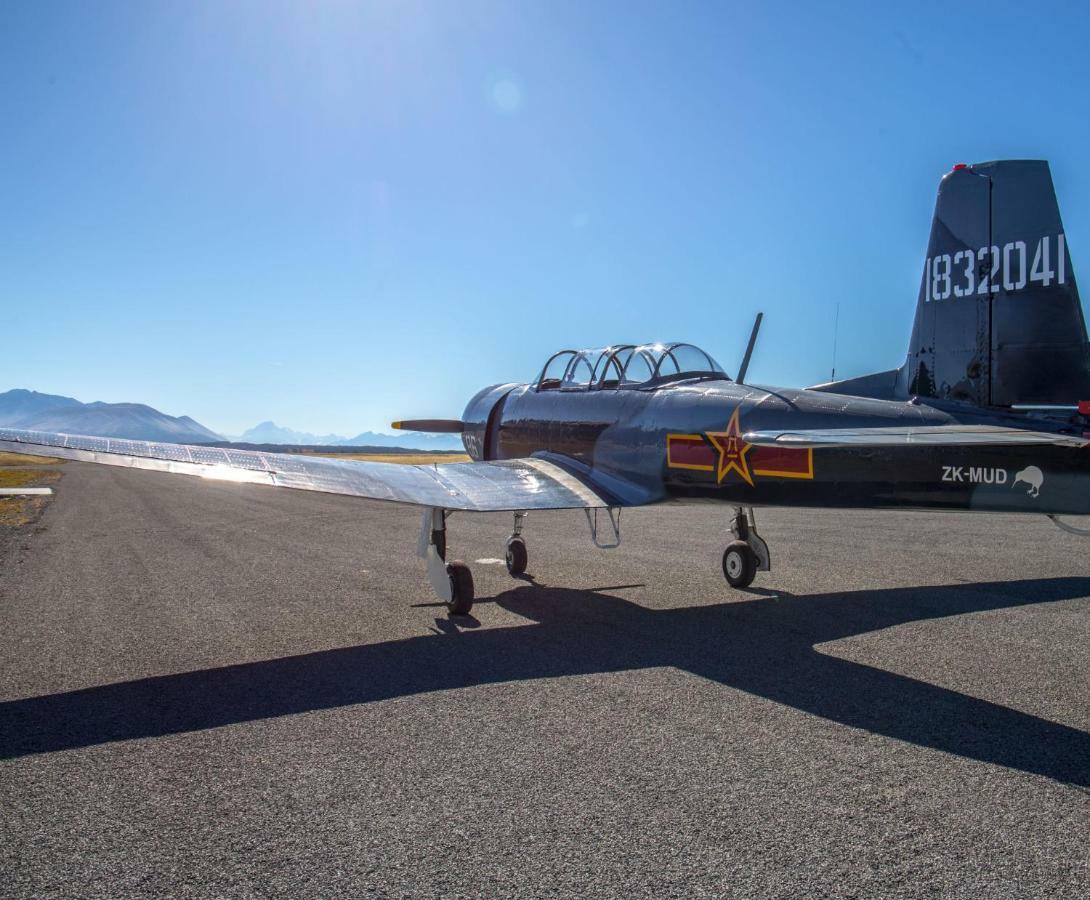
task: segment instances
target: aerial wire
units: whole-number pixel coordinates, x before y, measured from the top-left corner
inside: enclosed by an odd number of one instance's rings
[[[839,324],[839,301],[836,306],[834,325],[832,360],[832,368],[830,381],[835,381],[836,360],[837,352],[838,322]]]

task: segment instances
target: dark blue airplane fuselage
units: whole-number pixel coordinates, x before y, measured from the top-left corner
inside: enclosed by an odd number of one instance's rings
[[[498,385],[478,393],[465,410],[463,440],[473,459],[514,459],[542,454],[592,474],[597,484],[613,485],[618,501],[700,500],[745,505],[777,505],[854,508],[921,508],[1073,514],[1090,513],[1090,451],[1053,445],[782,449],[747,445],[741,435],[750,431],[977,425],[1061,430],[1060,426],[1011,412],[986,410],[959,403],[878,400],[813,390],[767,388],[721,380],[692,380],[654,386],[607,389],[540,389],[530,384]]]

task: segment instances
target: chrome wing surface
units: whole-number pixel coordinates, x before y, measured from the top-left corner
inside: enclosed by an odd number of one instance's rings
[[[956,446],[1010,446],[1051,445],[1081,448],[1090,445],[1088,438],[1062,434],[984,425],[943,425],[935,426],[856,428],[783,431],[773,430],[754,431],[743,434],[743,441],[759,446],[807,448],[845,448],[931,446],[941,447]]]
[[[452,510],[495,511],[588,508],[633,505],[596,484],[586,473],[545,458],[433,465],[383,463],[241,450],[0,428],[0,449],[80,461],[351,496]]]

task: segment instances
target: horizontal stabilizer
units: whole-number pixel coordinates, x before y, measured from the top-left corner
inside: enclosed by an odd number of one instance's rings
[[[464,424],[461,420],[441,419],[420,419],[418,420],[404,420],[392,422],[391,427],[398,430],[433,433],[462,433],[464,429]]]
[[[852,448],[914,446],[983,446],[1048,445],[1083,447],[1090,445],[1090,439],[1070,435],[993,426],[943,425],[937,426],[825,429],[788,431],[758,431],[745,433],[742,438],[745,442],[758,446],[808,448],[848,447]]]

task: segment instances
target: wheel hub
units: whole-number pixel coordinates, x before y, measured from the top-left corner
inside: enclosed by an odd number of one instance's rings
[[[742,560],[740,554],[732,552],[727,556],[727,567],[728,573],[732,578],[736,578],[740,576],[743,568]]]

